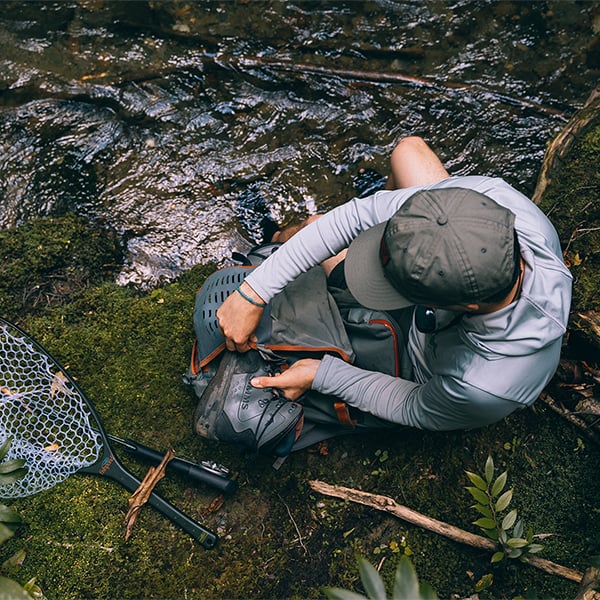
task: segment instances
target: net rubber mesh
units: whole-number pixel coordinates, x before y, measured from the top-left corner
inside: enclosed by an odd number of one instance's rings
[[[33,494],[52,487],[80,469],[89,466],[98,460],[101,455],[102,442],[99,434],[93,430],[90,421],[91,415],[82,396],[51,358],[40,350],[23,334],[8,324],[0,321],[0,445],[10,437],[13,442],[5,459],[25,459],[28,469],[27,475],[16,482],[0,486],[0,498],[18,498]]]

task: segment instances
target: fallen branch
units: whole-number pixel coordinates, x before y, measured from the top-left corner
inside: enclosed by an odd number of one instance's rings
[[[525,99],[506,95],[495,91],[491,91],[472,84],[450,82],[412,76],[397,72],[387,71],[371,71],[356,69],[346,69],[320,66],[306,63],[290,62],[259,57],[253,58],[246,58],[242,57],[230,61],[232,67],[259,67],[299,74],[313,74],[359,81],[366,81],[376,83],[407,84],[420,87],[443,91],[452,91],[476,93],[522,109],[530,109],[540,113],[558,117],[566,121],[565,114],[562,110]],[[228,60],[221,57],[220,61],[223,65],[228,65]]]
[[[536,187],[532,199],[534,203],[539,204],[549,184],[558,177],[562,164],[574,141],[578,139],[581,133],[596,116],[600,107],[600,87],[596,87],[587,100],[583,108],[574,115],[563,129],[551,142],[546,151]]]
[[[592,429],[588,425],[586,421],[577,416],[563,406],[557,401],[547,392],[543,392],[539,398],[541,401],[554,411],[566,419],[581,430],[589,439],[600,445],[600,436]]]
[[[157,484],[165,475],[165,471],[168,464],[175,456],[174,450],[170,449],[165,455],[159,465],[155,467],[150,467],[146,475],[137,489],[128,500],[129,508],[125,518],[126,526],[125,541],[129,539],[142,507],[146,504],[153,490]]]
[[[211,53],[205,53],[200,60],[197,56],[190,62],[160,69],[128,71],[115,75],[107,71],[86,74],[66,89],[49,94],[47,90],[41,90],[32,86],[12,89],[5,91],[17,100],[25,93],[28,97],[67,99],[86,97],[92,102],[108,107],[120,114],[129,115],[130,108],[125,109],[120,102],[114,98],[108,88],[121,86],[130,83],[142,83],[164,78],[183,71],[204,72],[210,67],[227,69],[242,72],[246,69],[265,68],[275,71],[299,74],[319,75],[325,77],[337,77],[351,81],[361,81],[371,83],[386,83],[398,85],[407,85],[445,93],[473,94],[488,100],[491,99],[522,110],[530,110],[566,121],[568,120],[564,110],[526,99],[512,96],[474,84],[437,80],[432,78],[418,77],[394,71],[382,71],[340,68],[261,57],[242,57],[222,54],[215,56]]]
[[[588,311],[584,312],[577,312],[575,316],[577,320],[575,324],[576,324],[579,330],[583,332],[590,342],[596,346],[596,348],[600,348],[600,313],[597,311]]]
[[[499,550],[498,545],[490,539],[467,532],[444,522],[429,517],[397,503],[391,498],[341,486],[331,485],[324,482],[312,480],[308,483],[313,490],[323,494],[347,500],[389,513],[408,522],[446,537],[455,541],[488,551],[495,552]],[[529,564],[548,573],[553,574],[578,583],[582,581],[583,575],[576,571],[534,555],[526,557]]]
[[[580,586],[578,593],[573,600],[598,600],[600,596],[596,589],[600,588],[600,571],[594,567],[589,567],[584,574]]]

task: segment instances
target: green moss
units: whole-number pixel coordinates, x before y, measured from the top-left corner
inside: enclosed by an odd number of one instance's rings
[[[464,469],[478,470],[491,451],[498,465],[509,469],[510,482],[515,488],[515,505],[536,532],[548,533],[546,557],[582,570],[599,545],[592,532],[600,530],[599,485],[594,473],[599,451],[578,445],[577,434],[552,413],[527,411],[480,432],[436,434],[411,430],[331,440],[327,456],[307,451],[292,455],[277,472],[267,457],[247,456],[232,446],[207,442],[191,433],[191,418],[195,401],[179,377],[187,365],[193,334],[191,322],[194,292],[210,269],[197,268],[182,280],[146,295],[108,283],[84,289],[70,302],[28,318],[24,325],[64,363],[95,402],[110,431],[164,449],[172,445],[182,454],[196,460],[211,458],[230,466],[238,477],[240,489],[217,513],[203,514],[216,493],[208,488],[194,487],[179,478],[162,480],[159,491],[177,506],[221,535],[221,544],[209,553],[151,509],[144,510],[129,544],[122,539],[127,493],[115,484],[89,477],[73,477],[55,488],[15,503],[28,525],[2,552],[0,560],[22,546],[29,552],[25,563],[14,573],[22,582],[35,575],[50,598],[181,598],[318,598],[322,586],[360,587],[355,558],[357,552],[378,565],[389,585],[400,555],[408,546],[421,579],[434,585],[442,597],[472,595],[477,577],[492,571],[495,581],[487,597],[506,598],[533,588],[546,597],[572,597],[577,586],[520,564],[491,568],[488,554],[467,548],[373,510],[313,493],[307,483],[314,478],[388,495],[425,514],[475,532]],[[129,467],[141,476],[145,468],[128,460]]]
[[[109,277],[122,261],[120,244],[116,236],[107,230],[92,227],[82,219],[71,215],[58,218],[41,218],[27,223],[18,228],[0,231],[0,266],[2,274],[0,281],[0,312],[5,316],[14,316],[26,310],[33,310],[66,301],[70,295],[86,286]]]
[[[108,414],[114,409],[133,418],[116,433],[128,434],[159,446],[183,444],[192,458],[215,457],[234,468],[242,487],[216,514],[202,515],[214,494],[207,489],[194,488],[182,480],[160,482],[160,491],[186,512],[222,534],[221,544],[215,551],[205,551],[152,510],[144,511],[130,543],[122,541],[122,524],[127,494],[113,483],[75,476],[51,491],[20,501],[17,505],[28,524],[11,549],[25,545],[29,555],[18,574],[21,580],[36,574],[50,598],[96,597],[219,598],[317,598],[322,585],[358,586],[355,556],[358,552],[376,564],[382,561],[382,573],[390,584],[400,554],[409,548],[421,579],[430,582],[443,597],[472,595],[476,578],[490,571],[496,580],[487,597],[504,599],[533,588],[543,597],[572,597],[577,586],[522,564],[492,567],[487,553],[473,550],[368,508],[314,494],[307,485],[314,477],[387,495],[415,509],[477,533],[470,499],[464,490],[464,468],[479,469],[490,451],[500,467],[509,469],[509,483],[515,487],[514,504],[537,533],[551,533],[554,537],[545,539],[545,557],[582,570],[599,545],[592,532],[600,530],[598,497],[600,491],[594,469],[599,457],[597,449],[579,446],[576,434],[552,413],[527,411],[485,431],[451,435],[411,432],[332,440],[328,456],[305,452],[291,456],[278,472],[267,458],[247,457],[232,447],[210,445],[190,434],[190,415],[193,404],[182,389],[174,388],[163,399],[169,418],[137,419],[136,414],[144,411],[144,400],[111,397],[103,410]],[[96,400],[97,385],[86,376],[80,380]],[[378,450],[387,450],[388,458],[382,465],[374,464]],[[383,474],[373,475],[374,466],[383,469]]]
[[[565,259],[574,277],[573,308],[577,310],[600,310],[600,281],[598,277],[598,271],[600,264],[600,160],[600,120],[596,117],[577,137],[555,179],[546,191],[540,206],[549,216],[557,229],[565,252]]]
[[[307,484],[313,478],[387,495],[422,513],[478,534],[464,470],[480,470],[490,452],[499,468],[509,469],[509,484],[515,488],[513,505],[536,533],[552,534],[542,540],[545,558],[584,571],[591,555],[600,553],[600,482],[596,476],[600,452],[545,406],[523,411],[489,428],[465,433],[435,433],[406,430],[330,440],[328,454],[304,451],[291,455],[279,470],[273,470],[271,458],[249,455],[232,446],[210,442],[193,434],[191,425],[195,399],[180,377],[187,367],[193,338],[192,315],[195,291],[213,267],[199,266],[174,283],[148,293],[112,284],[104,266],[114,258],[117,246],[105,235],[77,220],[48,221],[0,234],[3,261],[15,276],[1,294],[8,314],[19,314],[21,325],[44,344],[68,369],[96,405],[109,431],[122,437],[131,437],[163,451],[172,445],[180,455],[196,460],[210,458],[231,467],[241,488],[216,511],[207,509],[217,494],[214,490],[174,477],[161,480],[158,491],[186,513],[221,535],[216,550],[206,551],[154,510],[145,507],[130,541],[125,543],[123,522],[129,494],[115,483],[92,477],[74,476],[52,489],[14,503],[26,522],[17,536],[0,548],[0,563],[21,548],[27,549],[27,559],[9,574],[23,582],[34,576],[50,599],[101,598],[320,598],[323,585],[360,589],[355,556],[361,554],[379,567],[389,587],[400,555],[409,552],[421,580],[429,582],[442,597],[473,595],[478,578],[492,572],[494,581],[485,598],[507,598],[530,592],[540,597],[574,597],[577,585],[520,563],[490,566],[488,553],[466,547],[377,511],[314,493]],[[34,281],[47,286],[55,273],[66,275],[88,266],[88,279],[55,302],[40,302],[31,294],[22,295]],[[42,261],[25,255],[47,229],[54,232]],[[120,456],[136,475],[143,476],[146,467]]]

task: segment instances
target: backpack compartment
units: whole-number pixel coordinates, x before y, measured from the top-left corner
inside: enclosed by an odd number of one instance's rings
[[[392,317],[386,312],[367,309],[362,307],[346,309],[342,313],[345,328],[356,356],[354,363],[357,367],[367,370],[380,372],[397,377],[401,375],[401,360],[404,342],[401,329]]]

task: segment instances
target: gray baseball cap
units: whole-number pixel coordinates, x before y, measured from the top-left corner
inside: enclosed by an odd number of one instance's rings
[[[371,309],[392,310],[415,304],[445,306],[478,303],[510,285],[513,279],[514,259],[514,214],[488,197],[471,189],[459,188],[439,188],[418,191],[408,199],[392,218],[360,234],[349,246],[344,268],[348,288],[359,303]]]

